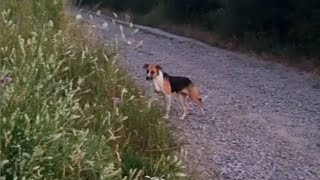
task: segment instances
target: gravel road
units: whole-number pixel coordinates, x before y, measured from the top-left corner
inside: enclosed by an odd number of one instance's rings
[[[172,104],[176,112],[172,112],[170,121],[175,128],[175,135],[178,142],[185,142],[183,147],[188,153],[186,157],[190,165],[200,173],[199,179],[242,179],[249,180],[253,179],[296,180],[300,179],[307,180],[320,180],[320,77],[275,63],[266,62],[250,56],[235,53],[206,45],[197,41],[177,36],[154,29],[146,28],[133,35],[129,34],[134,30],[123,25],[125,37],[132,43],[123,50],[123,61],[127,66],[130,73],[141,83],[145,83],[145,76],[142,66],[146,63],[159,63],[170,75],[178,75],[187,76],[200,87],[203,95],[207,96],[205,103],[207,113],[204,118],[197,107],[189,105],[193,109],[191,114],[187,116],[185,120],[179,120],[177,112],[181,112],[180,107],[176,101]],[[107,40],[113,39],[116,34],[120,34],[119,25],[115,25],[105,18],[94,16],[90,19],[88,13],[82,12],[83,18],[100,27],[104,21],[108,23],[107,29],[101,30],[99,35]],[[140,41],[144,41],[140,47],[134,48]]]

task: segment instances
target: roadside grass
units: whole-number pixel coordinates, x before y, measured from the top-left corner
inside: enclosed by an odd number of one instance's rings
[[[161,119],[162,115],[161,111],[155,107],[147,108],[143,91],[138,89],[136,84],[120,66],[118,52],[111,46],[107,46],[86,35],[90,28],[82,25],[72,18],[64,16],[65,1],[59,0],[54,1],[44,0],[5,0],[0,3],[1,16],[0,21],[0,128],[1,149],[0,156],[0,179],[7,179],[142,179],[149,179],[153,177],[169,179],[186,179],[182,161],[178,158],[179,146],[175,144],[165,122]]]

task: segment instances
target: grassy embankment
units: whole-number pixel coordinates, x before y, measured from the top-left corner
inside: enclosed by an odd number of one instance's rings
[[[91,28],[86,25],[81,25],[71,18],[64,15],[65,3],[61,0],[52,1],[32,0],[6,0],[0,2],[0,75],[1,79],[0,90],[1,160],[1,179],[123,179],[126,175],[128,179],[148,179],[148,177],[162,177],[166,179],[177,179],[183,175],[183,165],[176,155],[179,149],[172,139],[168,128],[163,120],[160,110],[154,107],[147,110],[143,94],[124,70],[119,67],[116,49],[96,42],[94,37],[86,36]],[[112,97],[120,97],[121,101],[117,108],[114,105]]]

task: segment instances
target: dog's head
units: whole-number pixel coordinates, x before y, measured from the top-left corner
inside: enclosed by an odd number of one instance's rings
[[[146,80],[151,80],[155,78],[159,75],[159,71],[162,69],[161,66],[157,65],[159,64],[155,64],[149,65],[150,64],[146,64],[142,67],[146,70]]]

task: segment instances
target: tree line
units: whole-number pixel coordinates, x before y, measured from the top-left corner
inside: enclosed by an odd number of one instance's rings
[[[310,57],[320,57],[320,0],[310,0],[306,1],[298,0],[206,0],[78,0],[78,3],[84,5],[94,5],[98,4],[102,7],[106,7],[111,8],[117,11],[129,11],[138,15],[145,16],[149,16],[150,20],[159,23],[163,20],[169,20],[173,23],[192,24],[197,26],[218,33],[221,37],[236,39],[251,45],[253,47],[271,50],[277,53],[301,53],[305,56]]]

